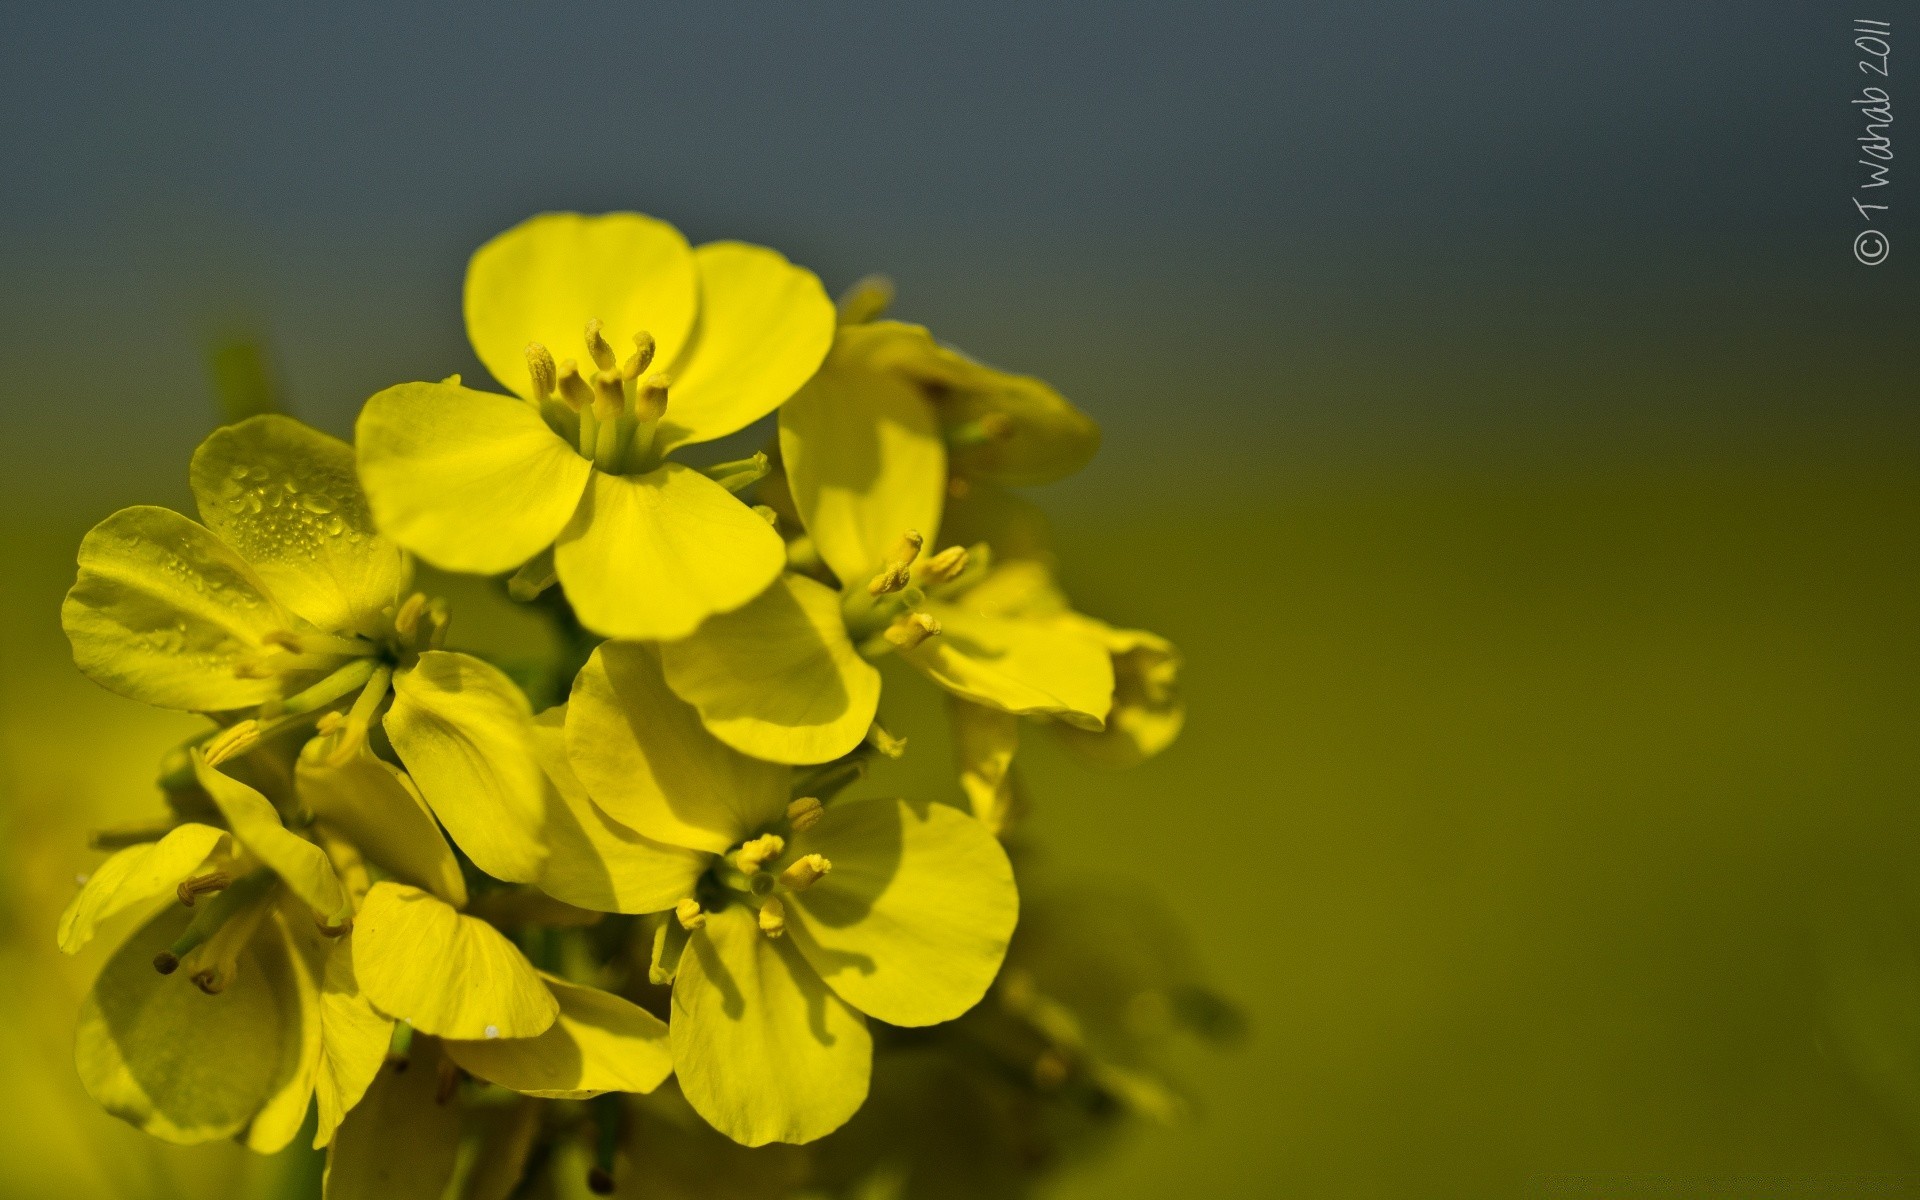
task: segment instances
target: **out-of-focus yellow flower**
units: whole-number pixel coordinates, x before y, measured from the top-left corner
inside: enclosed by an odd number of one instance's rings
[[[669,690],[654,648],[606,642],[577,677],[565,720],[569,761],[597,807],[641,837],[692,852],[677,865],[679,901],[656,941],[655,974],[673,982],[671,1037],[674,1067],[687,1100],[715,1127],[743,1144],[811,1141],[842,1124],[866,1096],[871,1050],[864,1014],[896,1025],[919,1026],[950,1020],[977,1002],[1000,965],[1019,907],[1010,866],[997,841],[979,822],[953,808],[876,799],[830,804],[790,799],[790,771],[735,752],[706,731],[697,713]]]
[[[357,433],[362,475],[383,529],[401,544],[445,569],[479,573],[510,571],[552,546],[552,567],[584,625],[607,636],[650,639],[683,637],[710,614],[737,609],[765,589],[781,571],[781,545],[768,523],[728,493],[758,477],[751,468],[699,471],[667,459],[673,449],[730,434],[772,411],[814,374],[833,339],[833,309],[815,276],[771,250],[732,241],[691,248],[673,226],[639,214],[548,214],[532,218],[481,247],[469,265],[464,296],[468,335],[480,360],[519,400],[462,388],[457,382],[400,384],[373,397],[362,412]]]

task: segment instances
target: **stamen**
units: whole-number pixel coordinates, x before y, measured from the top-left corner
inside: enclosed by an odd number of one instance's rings
[[[635,395],[635,414],[641,422],[657,422],[666,413],[672,377],[665,373],[656,372],[641,380]]]
[[[837,305],[839,325],[864,324],[883,315],[894,299],[895,289],[892,280],[883,274],[870,274],[855,282],[840,298]]]
[[[596,372],[593,378],[594,403],[596,417],[603,423],[603,437],[605,424],[625,411],[624,381],[618,371],[610,368]]]
[[[884,638],[902,651],[915,649],[930,637],[939,635],[943,630],[938,621],[924,612],[914,612],[897,620],[884,631]]]
[[[762,933],[773,939],[777,939],[785,933],[786,925],[784,905],[778,898],[769,896],[765,900],[758,911],[758,925]]]
[[[336,924],[327,922],[316,914],[314,919],[317,930],[324,937],[331,939],[336,939],[345,935],[353,929],[353,920],[350,915]]]
[[[393,1067],[396,1073],[404,1072],[410,1063],[410,1052],[414,1031],[411,1023],[403,1019],[395,1022],[385,1062]]]
[[[920,580],[924,586],[936,586],[951,582],[967,569],[970,559],[970,552],[966,547],[955,545],[934,555],[921,565]]]
[[[689,930],[678,921],[661,921],[655,931],[648,973],[650,982],[657,986],[666,986],[671,984],[677,974],[677,967],[689,939]]]
[[[733,493],[738,494],[767,475],[772,467],[766,452],[757,452],[748,458],[724,462],[701,468],[701,472]]]
[[[734,866],[744,874],[751,875],[759,871],[768,862],[779,857],[785,851],[785,840],[777,834],[768,833],[746,842],[730,855]]]
[[[623,367],[623,372],[630,379],[635,379],[650,366],[655,357],[657,346],[652,334],[643,330],[634,335],[635,352]]]
[[[449,603],[443,597],[436,597],[429,602],[425,619],[428,626],[427,644],[429,649],[439,649],[444,645],[450,625],[451,616]]]
[[[889,557],[883,570],[867,584],[868,594],[875,598],[903,590],[909,584],[910,570],[924,543],[923,535],[910,529],[902,537]]]
[[[537,342],[527,344],[525,354],[535,400],[544,400],[553,395],[557,380],[557,368],[554,360],[547,348]]]
[[[169,975],[185,964],[193,981],[204,992],[215,995],[230,982],[237,967],[239,954],[269,909],[272,892],[278,881],[273,872],[263,867],[221,889],[213,901],[200,908],[177,940],[165,951],[155,956],[154,967],[160,974]]]
[[[897,760],[905,756],[907,746],[907,738],[895,737],[876,719],[871,725],[864,739],[865,743],[887,759]]]
[[[375,658],[363,657],[350,662],[319,682],[282,702],[281,710],[290,716],[309,713],[329,705],[363,685],[372,675],[379,665]]]
[[[233,882],[231,875],[224,872],[215,871],[207,874],[188,878],[177,886],[176,893],[182,905],[189,908],[193,907],[200,896],[216,894],[228,888]]]
[[[796,833],[803,832],[817,824],[824,814],[824,806],[818,798],[808,796],[793,800],[787,807],[786,815],[792,830]]]
[[[581,376],[575,359],[565,359],[557,367],[556,389],[560,398],[570,409],[579,412],[591,405],[593,397],[592,390]]]
[[[699,901],[690,897],[678,901],[675,910],[675,916],[681,928],[690,932],[704,927],[707,917]]]
[[[400,606],[394,617],[393,622],[396,633],[402,638],[411,641],[415,634],[421,616],[424,612],[428,601],[424,593],[414,592]]]
[[[614,352],[604,335],[604,327],[601,319],[593,318],[586,323],[584,336],[589,355],[598,367],[603,370],[611,370],[616,366],[617,360]]]
[[[793,891],[804,891],[831,872],[832,864],[826,857],[817,853],[813,853],[801,857],[783,871],[779,877],[780,884]]]
[[[439,1060],[435,1094],[435,1105],[444,1105],[452,1099],[457,1090],[462,1072],[456,1063],[450,1058],[443,1057]]]
[[[386,693],[393,674],[392,667],[383,665],[374,671],[349,711],[344,724],[338,734],[340,741],[331,754],[330,761],[335,766],[345,765],[365,746],[375,711]]]
[[[207,743],[201,755],[209,767],[217,766],[234,757],[249,752],[262,741],[262,726],[259,721],[250,719],[241,721],[219,733]]]

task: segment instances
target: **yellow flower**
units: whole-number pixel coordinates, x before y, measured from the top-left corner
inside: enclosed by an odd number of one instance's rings
[[[731,434],[775,409],[815,371],[833,339],[833,309],[815,277],[771,250],[730,241],[690,248],[674,227],[640,214],[551,214],[534,217],[481,247],[468,268],[464,303],[469,337],[480,360],[518,399],[465,389],[456,382],[400,384],[369,400],[357,431],[362,475],[382,528],[397,541],[442,568],[482,574],[512,570],[552,546],[554,569],[582,623],[607,636],[650,639],[682,637],[712,613],[735,610],[766,588],[781,570],[781,542],[766,523],[708,475],[667,458],[674,449]],[[741,487],[754,471],[715,471]]]
[[[564,722],[569,760],[595,806],[639,836],[687,852],[674,878],[681,899],[656,940],[656,976],[673,981],[671,1036],[673,1063],[684,1095],[709,1123],[743,1145],[810,1141],[841,1125],[866,1096],[871,1053],[867,1015],[903,1027],[929,1025],[955,1018],[978,1001],[1000,964],[1017,916],[1018,900],[1006,855],[983,825],[953,808],[880,799],[834,803],[790,799],[790,770],[734,752],[706,731],[698,715],[668,689],[654,648],[627,642],[600,646],[576,680]]]
[[[796,571],[740,610],[715,617],[688,638],[664,646],[664,662],[673,690],[698,708],[712,733],[738,750],[769,760],[798,764],[828,761],[851,750],[866,733],[878,703],[879,675],[868,659],[893,651],[940,686],[963,699],[1009,714],[1052,717],[1096,732],[1102,728],[1113,698],[1112,656],[1085,621],[1054,611],[1014,611],[976,599],[992,593],[997,571],[986,554],[955,545],[934,554],[947,489],[948,453],[934,408],[913,385],[894,373],[860,365],[889,330],[876,325],[854,327],[874,343],[844,330],[826,367],[780,410],[779,437],[785,484],[807,534],[791,551],[797,565],[837,581],[837,589]]]

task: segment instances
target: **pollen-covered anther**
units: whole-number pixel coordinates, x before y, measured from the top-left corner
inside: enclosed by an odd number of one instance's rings
[[[676,921],[684,929],[690,932],[704,927],[707,920],[706,913],[697,899],[689,897],[679,901],[674,909]]]
[[[768,833],[743,843],[732,855],[733,865],[746,875],[751,875],[761,870],[765,864],[779,857],[785,851],[785,841],[780,835]]]
[[[654,337],[650,332],[643,330],[634,335],[633,340],[636,351],[622,364],[621,373],[629,381],[637,379],[653,362],[657,349]]]
[[[394,627],[397,634],[404,639],[412,639],[417,631],[419,622],[427,607],[428,599],[423,593],[414,592],[399,607],[394,617]]]
[[[557,367],[552,355],[545,346],[536,341],[526,345],[525,352],[533,394],[536,399],[543,400],[553,395],[557,382]]]
[[[232,884],[232,876],[224,872],[216,871],[183,880],[177,887],[176,893],[182,905],[191,908],[199,897],[217,893],[224,890]]]
[[[786,815],[792,830],[796,833],[803,832],[817,824],[824,814],[824,806],[818,798],[809,796],[795,799],[787,806]]]
[[[909,530],[901,538],[888,558],[882,571],[869,581],[867,589],[870,596],[877,597],[904,590],[908,586],[912,565],[925,542],[920,532]]]
[[[970,552],[966,547],[957,545],[943,550],[927,559],[921,566],[919,572],[922,582],[928,585],[938,585],[951,582],[966,570],[970,562]]]
[[[258,745],[262,738],[261,724],[258,720],[249,719],[238,722],[217,734],[206,743],[202,752],[207,766],[215,766],[250,751]]]
[[[612,420],[626,409],[624,386],[625,380],[617,369],[608,368],[595,372],[592,381],[595,415],[603,422]]]
[[[939,635],[942,631],[941,625],[935,618],[923,612],[914,612],[898,619],[885,630],[883,636],[900,650],[913,650],[931,637]]]
[[[666,413],[672,378],[668,373],[655,372],[640,380],[635,394],[634,409],[636,417],[643,422],[656,422]]]
[[[584,332],[585,343],[590,357],[597,367],[604,371],[613,370],[617,362],[616,355],[604,334],[604,324],[598,317],[587,321]]]
[[[804,891],[831,872],[832,865],[829,859],[817,852],[803,856],[787,867],[779,877],[780,884],[792,891]]]
[[[767,897],[758,911],[758,928],[769,938],[778,938],[784,934],[786,928],[785,907],[777,897]]]
[[[561,399],[571,410],[578,412],[592,404],[593,390],[581,375],[576,360],[566,359],[557,366],[556,390]]]

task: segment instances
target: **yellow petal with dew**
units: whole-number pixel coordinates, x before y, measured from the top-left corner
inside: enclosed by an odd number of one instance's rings
[[[259,791],[207,765],[198,749],[192,752],[195,777],[220,810],[236,840],[275,872],[294,894],[310,907],[316,917],[336,925],[351,914],[347,896],[329,859],[319,846],[285,827],[275,807]]]
[[[360,1104],[347,1114],[329,1148],[323,1186],[323,1200],[439,1200],[453,1174],[462,1133],[462,1108],[457,1102],[439,1097],[440,1051],[433,1039],[416,1037],[408,1062],[382,1065]]]
[[[532,713],[525,695],[502,671],[470,655],[431,650],[420,655],[415,666],[395,674],[394,700],[383,722],[392,744],[424,799],[463,851],[486,873],[510,882],[531,882],[538,878],[545,852],[539,840],[546,818],[549,788],[532,746]]]
[[[354,970],[352,932],[330,944],[322,976],[320,1001],[321,1055],[315,1079],[317,1122],[314,1147],[327,1146],[344,1117],[363,1098],[385,1060],[395,1022],[377,1011],[361,991]]]
[[[786,899],[787,927],[794,943],[838,995],[869,1015],[900,1026],[922,1026],[953,1019],[977,1003],[999,970],[1017,919],[1018,898],[1010,863],[999,842],[979,820],[941,804],[872,799],[829,804],[818,823],[795,835],[790,851],[797,856],[818,852],[832,863],[832,871]]]
[[[695,1110],[719,1131],[743,1145],[811,1142],[841,1126],[866,1099],[873,1044],[864,1019],[829,989],[787,938],[771,939],[760,932],[752,910],[737,905],[709,915],[704,927],[690,935],[674,985],[669,1033],[680,1088]]]
[[[478,358],[504,387],[525,398],[531,393],[525,347],[540,342],[556,360],[577,359],[588,374],[594,369],[583,341],[586,322],[598,318],[615,350],[624,356],[637,332],[652,334],[659,364],[673,363],[694,328],[700,291],[694,253],[676,228],[658,219],[630,212],[595,215],[555,212],[533,216],[487,242],[472,256],[465,278],[464,307],[468,336]]]
[[[292,622],[248,563],[202,526],[169,509],[141,506],[120,510],[92,529],[81,542],[78,577],[62,606],[61,621],[81,673],[112,692],[161,707],[210,712],[249,708],[280,696],[280,680],[242,678],[235,669],[259,654],[268,634],[287,629]]]
[[[542,712],[535,720],[535,747],[558,796],[549,804],[543,838],[548,851],[538,883],[541,890],[565,903],[600,912],[643,913],[667,910],[689,895],[711,859],[706,853],[650,839],[607,815],[591,798],[568,762],[565,740],[566,706]]]
[[[1015,794],[1011,769],[1019,741],[1019,718],[1011,713],[983,706],[950,695],[948,706],[962,790],[972,813],[994,836],[1004,835],[1014,815]]]
[[[576,985],[547,974],[544,978],[559,1004],[559,1015],[549,1030],[533,1038],[468,1041],[447,1040],[442,1046],[446,1054],[473,1075],[520,1093],[550,1098],[579,1099],[607,1092],[652,1092],[673,1069],[666,1023],[632,1002],[600,989]]]
[[[72,955],[88,943],[102,925],[118,915],[163,901],[176,901],[178,885],[198,871],[227,842],[224,830],[203,824],[189,823],[177,826],[156,842],[128,847],[115,853],[96,868],[62,915],[58,927],[58,944],[63,952]]]
[[[189,1144],[231,1137],[245,1128],[266,1101],[298,1071],[305,1038],[298,1020],[300,986],[284,938],[255,935],[242,950],[234,980],[215,996],[202,993],[183,972],[162,976],[152,961],[181,934],[193,913],[177,906],[164,910],[114,951],[81,1008],[76,1039],[75,1063],[87,1092],[108,1111],[161,1140]]]
[[[948,603],[929,603],[925,609],[942,626],[942,633],[900,653],[902,657],[942,687],[965,699],[1020,715],[1049,716],[1090,729],[1100,728],[1112,703],[1113,675],[1110,657],[1102,644],[1059,620],[1032,620],[986,616]]]
[[[925,332],[884,322],[882,326],[853,326],[842,330],[822,370],[780,411],[779,428],[781,454],[793,500],[818,551],[846,589],[864,587],[906,531],[921,533],[929,552],[936,545],[947,478],[947,452],[932,408],[916,385],[896,373],[874,366],[875,343]]]
[[[1177,685],[1181,659],[1177,649],[1164,638],[1146,631],[1119,629],[1076,614],[1074,624],[1101,639],[1111,654],[1115,680],[1114,701],[1103,730],[1096,732],[1062,724],[1052,730],[1070,750],[1092,765],[1116,769],[1134,766],[1159,753],[1176,740],[1184,724],[1185,707]]]
[[[411,578],[410,562],[398,546],[378,535],[357,478],[353,447],[288,417],[269,413],[215,430],[193,455],[190,476],[202,521],[214,534],[248,561],[280,602],[325,632],[376,635],[380,632],[382,611],[398,603]]]
[[[660,842],[718,854],[780,819],[789,798],[788,768],[751,758],[718,741],[702,724],[697,712],[668,689],[655,648],[635,643],[608,642],[599,646],[576,678],[566,717],[567,754],[579,779],[596,803],[617,821]]]
[[[881,685],[879,672],[861,657],[847,636],[837,593],[812,579],[787,573],[759,598],[739,611],[712,618],[693,637],[660,648],[666,678],[675,693],[695,707],[712,735],[743,753],[776,762],[808,764],[830,761],[850,751],[865,737],[877,709]]]
[[[358,466],[372,512],[383,534],[442,569],[487,574],[510,571],[552,543],[576,511],[592,465],[549,428],[531,404],[446,383],[407,383],[386,389],[367,401],[356,426]]]
[[[456,857],[411,779],[362,745],[344,762],[333,762],[333,740],[321,738],[310,740],[300,754],[296,770],[297,794],[316,819],[354,845],[368,859],[397,880],[424,888],[458,908],[467,904],[467,889]]]
[[[834,339],[835,311],[816,275],[769,248],[729,241],[706,244],[693,251],[700,279],[700,315],[691,341],[677,356],[669,357],[663,348],[658,361],[672,363],[673,384],[669,406],[660,426],[657,444],[662,453],[680,445],[711,440],[735,432],[771,412],[790,397],[817,370]]]
[[[781,572],[786,556],[780,537],[767,522],[718,484],[692,468],[672,462],[644,475],[626,476],[594,472],[583,501],[556,545],[554,566],[582,625],[604,636],[648,640],[685,637],[711,615],[737,609],[765,590]]]
[[[354,969],[361,989],[378,1011],[434,1035],[470,1039],[536,1036],[550,1027],[558,1011],[557,1003],[527,959],[505,936],[483,921],[464,915],[423,890],[383,881],[369,891],[354,924]]]

